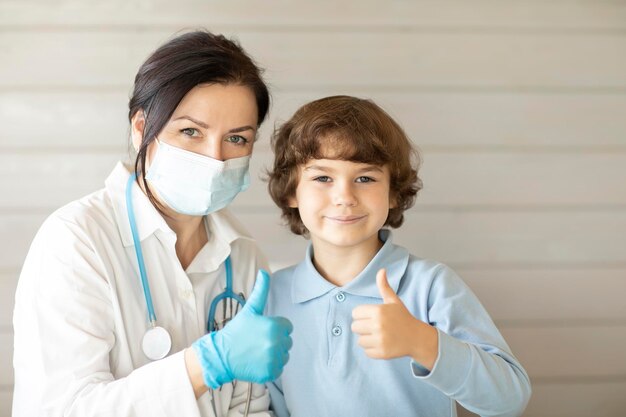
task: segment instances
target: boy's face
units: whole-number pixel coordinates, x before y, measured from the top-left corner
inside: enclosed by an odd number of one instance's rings
[[[295,195],[290,201],[290,206],[299,209],[300,217],[310,233],[313,244],[328,244],[338,247],[356,247],[363,244],[367,245],[378,239],[378,232],[386,221],[391,204],[390,199],[390,175],[388,167],[333,159],[312,159],[299,168],[299,179]]]

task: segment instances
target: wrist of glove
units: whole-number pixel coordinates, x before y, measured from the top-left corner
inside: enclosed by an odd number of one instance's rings
[[[199,360],[202,369],[203,379],[206,386],[212,389],[216,389],[225,384],[233,381],[234,378],[224,362],[215,344],[215,338],[218,332],[212,332],[195,341],[192,346]]]

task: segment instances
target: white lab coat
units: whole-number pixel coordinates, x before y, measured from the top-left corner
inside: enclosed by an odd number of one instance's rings
[[[125,188],[130,172],[120,162],[105,182],[105,188],[58,210],[45,221],[33,241],[18,282],[14,315],[15,344],[14,357],[15,379],[13,415],[17,417],[53,416],[187,416],[214,416],[210,392],[196,400],[187,374],[182,351],[204,334],[210,302],[225,286],[224,260],[230,254],[233,267],[233,290],[248,295],[253,285],[258,268],[266,268],[266,263],[254,241],[226,209],[205,217],[209,240],[186,270],[182,269],[175,252],[176,236],[135,183],[132,192],[136,219],[158,324],[168,330],[173,341],[169,357],[153,362],[146,358],[141,347],[142,338],[148,326],[147,311],[125,204]],[[247,392],[247,383],[239,382],[234,390],[230,383],[215,391],[215,407],[220,415],[241,415]],[[262,416],[269,405],[269,398],[263,386],[254,385],[251,415]]]

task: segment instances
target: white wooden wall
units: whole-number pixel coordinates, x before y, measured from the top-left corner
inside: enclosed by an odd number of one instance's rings
[[[181,28],[204,27],[236,37],[266,70],[275,97],[272,113],[255,151],[254,168],[257,173],[271,161],[267,136],[275,120],[284,120],[302,103],[325,95],[343,93],[373,98],[398,119],[422,150],[424,188],[397,239],[416,254],[441,260],[456,268],[485,304],[532,378],[534,394],[525,416],[622,416],[626,414],[626,182],[626,3],[622,1],[567,0],[543,1],[450,0],[445,2],[416,0],[368,1],[210,0],[84,0],[0,0],[0,343],[0,416],[9,416],[12,391],[12,304],[18,273],[29,245],[42,220],[58,206],[101,187],[114,162],[127,154],[126,106],[135,71],[150,52]],[[275,267],[299,260],[305,243],[279,226],[280,220],[260,180],[236,201],[236,211],[260,241]]]

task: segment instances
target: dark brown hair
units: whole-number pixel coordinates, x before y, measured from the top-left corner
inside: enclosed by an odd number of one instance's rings
[[[335,159],[372,164],[380,166],[388,166],[390,173],[390,195],[396,206],[390,210],[385,225],[396,228],[402,224],[404,219],[403,213],[414,204],[417,193],[422,187],[422,183],[417,174],[420,161],[419,154],[401,127],[382,109],[371,101],[348,96],[331,96],[311,102],[303,106],[286,122],[277,128],[272,136],[271,145],[275,155],[273,169],[268,172],[268,189],[272,198],[282,211],[282,216],[293,233],[307,236],[308,232],[300,217],[298,209],[289,207],[289,200],[295,196],[299,175],[299,167],[305,164],[312,159]]]
[[[261,76],[262,71],[246,53],[237,42],[220,35],[213,34],[207,31],[194,31],[177,36],[160,47],[142,64],[135,78],[134,89],[129,102],[129,117],[130,123],[137,112],[143,110],[145,119],[143,138],[138,150],[135,162],[135,173],[142,181],[147,194],[153,205],[160,210],[159,205],[147,185],[145,177],[145,165],[148,146],[152,143],[169,120],[179,103],[188,92],[196,86],[202,84],[236,84],[249,87],[254,93],[258,111],[258,124],[261,125],[266,116],[270,102],[268,89]]]

